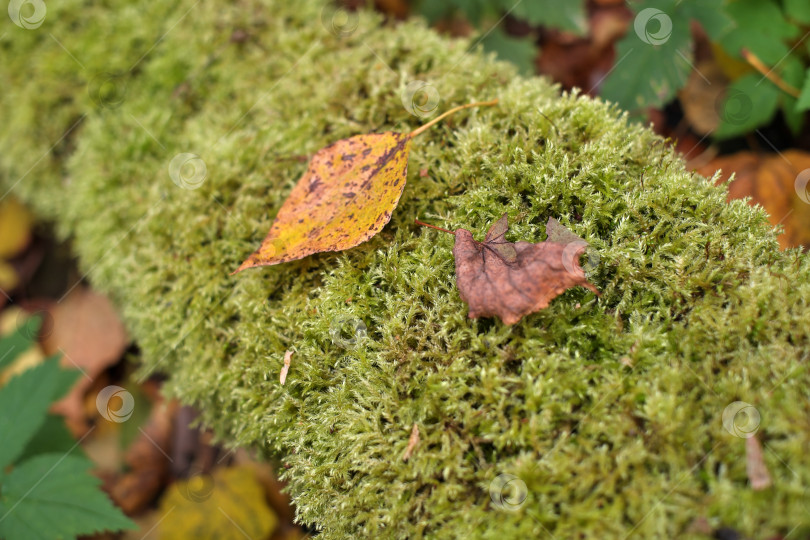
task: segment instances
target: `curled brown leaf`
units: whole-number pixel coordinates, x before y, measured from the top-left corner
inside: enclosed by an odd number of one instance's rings
[[[455,233],[455,245],[453,251],[455,257],[457,284],[461,298],[469,305],[469,318],[498,316],[505,324],[514,324],[524,316],[547,307],[552,299],[572,287],[581,285],[599,295],[597,288],[587,280],[578,259],[588,246],[583,242],[572,242],[566,243],[549,241],[538,243],[521,242],[511,243],[505,241],[505,233],[509,226],[505,215],[490,228],[484,243],[476,241],[470,231],[459,228]]]

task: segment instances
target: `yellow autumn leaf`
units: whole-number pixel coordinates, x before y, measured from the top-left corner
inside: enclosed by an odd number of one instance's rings
[[[13,197],[8,197],[0,202],[0,258],[7,259],[16,255],[30,243],[31,236],[32,216],[28,210]]]
[[[12,265],[0,259],[0,290],[7,291],[11,291],[16,288],[19,283],[19,276]]]
[[[410,133],[387,132],[359,135],[338,141],[320,150],[313,156],[307,169],[280,209],[269,232],[259,248],[244,261],[234,273],[252,267],[277,264],[299,259],[315,253],[345,250],[356,246],[372,238],[388,223],[401,197],[406,181],[408,160],[411,139],[447,116],[459,110],[475,106],[494,105],[498,100],[463,105],[450,110]]]
[[[280,210],[268,235],[257,252],[253,254],[240,266],[239,270],[255,266],[280,263],[298,259],[314,253],[340,250],[355,246],[371,238],[387,224],[404,188],[410,144],[410,135],[386,131],[385,133],[361,135],[339,141],[319,151],[314,155],[306,172],[294,188]]]
[[[263,488],[248,465],[228,468],[216,469],[212,475],[197,475],[185,480],[174,483],[163,497],[160,504],[162,520],[159,524],[159,538],[166,540],[192,538],[196,540],[242,540],[246,538],[268,538],[278,523],[278,518],[266,503]]]

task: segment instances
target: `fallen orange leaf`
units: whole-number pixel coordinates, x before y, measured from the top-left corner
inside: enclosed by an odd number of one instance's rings
[[[810,207],[806,179],[810,172],[810,153],[798,150],[787,150],[779,154],[765,155],[745,151],[717,158],[694,170],[710,179],[718,169],[724,172],[718,179],[718,183],[726,182],[731,173],[735,173],[735,179],[728,185],[729,199],[751,197],[750,204],[760,204],[767,210],[772,224],[784,226],[784,233],[778,237],[781,248],[804,246],[810,246]]]
[[[496,104],[497,100],[455,107],[410,133],[387,132],[359,135],[341,140],[318,151],[313,157],[307,169],[282,206],[261,246],[242,263],[235,273],[251,267],[273,265],[303,258],[314,253],[345,250],[356,246],[372,238],[388,223],[405,187],[411,139],[449,115],[466,108]]]

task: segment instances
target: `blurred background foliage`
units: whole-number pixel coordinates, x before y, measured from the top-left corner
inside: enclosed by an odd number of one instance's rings
[[[524,74],[546,75],[568,90],[575,89],[616,103],[628,112],[631,121],[650,123],[659,134],[670,139],[692,169],[709,177],[722,168],[721,182],[729,182],[730,198],[750,197],[752,204],[761,204],[785,231],[780,240],[783,246],[810,246],[810,193],[796,180],[810,165],[810,129],[806,118],[810,105],[810,7],[808,0],[567,0],[450,0],[443,2],[416,0],[368,0],[380,11],[395,19],[424,16],[437,30],[457,36],[472,36],[476,44],[519,67]],[[346,7],[357,8],[368,4],[362,0],[343,0]]]

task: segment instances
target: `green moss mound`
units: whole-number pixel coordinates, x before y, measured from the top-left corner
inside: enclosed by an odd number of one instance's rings
[[[184,1],[174,6],[116,1],[92,8],[75,0],[51,9],[41,29],[23,30],[7,22],[0,33],[1,75],[10,83],[0,98],[0,184],[26,199],[71,238],[89,280],[116,300],[143,352],[142,377],[157,370],[169,374],[166,390],[201,409],[204,422],[232,444],[254,445],[281,462],[301,520],[321,528],[323,538],[373,537],[396,538],[672,537],[685,534],[698,516],[754,536],[810,534],[809,393],[810,261],[798,251],[780,252],[764,213],[739,201],[725,204],[725,190],[691,173],[650,131],[628,124],[618,110],[600,101],[561,93],[544,80],[519,78],[512,67],[468,50],[472,43],[441,38],[420,23],[384,24],[373,14],[361,13],[352,32],[335,33],[319,2],[244,1],[228,6]],[[337,139],[368,131],[412,129],[423,122],[403,107],[402,94],[411,80],[431,81],[441,99],[440,110],[474,100],[501,98],[499,107],[465,111],[415,141],[404,197],[385,231],[359,248],[228,276],[260,242],[280,205],[307,165],[289,157],[313,152]],[[413,226],[414,217],[482,232],[505,211],[514,223],[506,239],[541,241],[547,217],[555,217],[595,247],[588,278],[604,293],[600,299],[582,288],[569,290],[545,310],[509,327],[493,320],[469,321],[455,286],[451,236]],[[746,477],[745,439],[724,429],[722,414],[738,401],[752,405],[760,418],[738,416],[737,435],[755,427],[774,486],[753,492]],[[180,153],[196,154],[197,175],[177,186],[167,168]],[[402,460],[413,423],[419,426],[420,442],[409,461]],[[286,349],[296,351],[285,387],[277,382]]]

